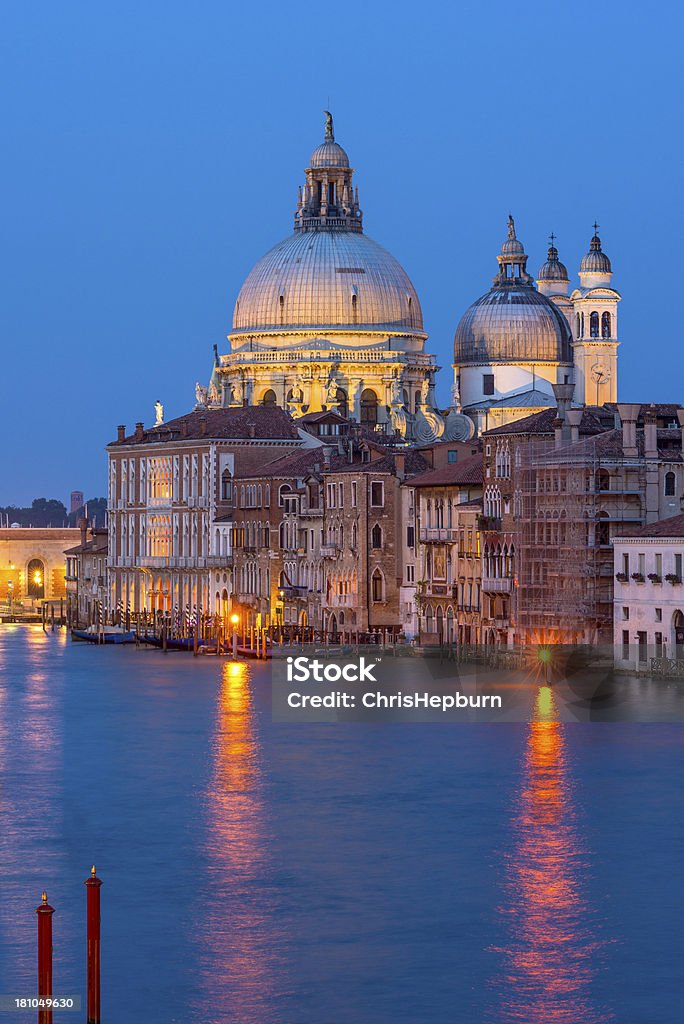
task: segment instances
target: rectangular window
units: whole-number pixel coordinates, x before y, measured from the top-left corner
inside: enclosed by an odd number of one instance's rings
[[[458,452],[455,450],[449,450],[448,453],[448,463],[452,464],[457,462],[458,458]]]
[[[415,526],[407,526],[407,547],[411,548],[415,547]]]
[[[357,507],[357,485],[356,481],[352,481],[351,486],[351,505],[353,508]]]
[[[662,608],[655,607],[655,621],[658,622],[662,622]]]
[[[655,632],[655,639],[656,657],[662,657],[663,651],[663,636],[662,632]]]
[[[655,572],[657,575],[662,577],[663,566],[662,555],[660,552],[655,555]]]
[[[641,575],[645,575],[645,553],[638,553],[638,571]]]
[[[647,660],[647,635],[645,631],[638,631],[637,635],[638,643],[638,657],[640,663],[645,663]]]
[[[624,661],[628,661],[630,657],[630,638],[628,630],[622,630],[622,658]]]
[[[384,482],[374,481],[371,484],[371,507],[384,507]]]
[[[415,566],[412,564],[407,565],[407,583],[415,583]]]
[[[494,386],[494,374],[483,374],[483,394],[489,396],[494,395],[495,391]]]
[[[627,620],[629,620],[629,607],[623,605],[622,610],[622,619],[626,621]]]
[[[674,555],[674,573],[681,581],[682,575],[682,554],[679,553]]]
[[[623,553],[622,558],[623,568],[622,566],[622,571],[625,575],[629,576],[630,570],[630,564],[629,553]]]

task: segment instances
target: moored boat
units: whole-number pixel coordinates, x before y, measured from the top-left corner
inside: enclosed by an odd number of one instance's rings
[[[71,633],[72,640],[81,641],[85,641],[93,643],[120,644],[135,643],[135,635],[134,631],[126,630],[122,627],[113,626],[109,626],[102,628],[94,625],[84,629],[78,629],[72,628]]]

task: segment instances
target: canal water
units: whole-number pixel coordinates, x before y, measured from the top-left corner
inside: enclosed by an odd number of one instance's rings
[[[106,1024],[183,1022],[187,1024],[509,1024],[674,1024],[681,1020],[684,848],[684,724],[558,722],[552,692],[543,686],[531,697],[529,722],[489,724],[412,723],[279,724],[272,722],[268,668],[176,653],[80,645],[34,627],[4,626],[0,635],[0,995],[35,993],[35,910],[44,887],[54,908],[55,992],[85,996],[85,879],[93,862],[103,882],[103,1005]],[[648,698],[684,710],[684,689],[664,682]],[[639,702],[642,685],[635,681],[628,699]],[[15,1013],[12,1021],[35,1020],[34,1014]]]

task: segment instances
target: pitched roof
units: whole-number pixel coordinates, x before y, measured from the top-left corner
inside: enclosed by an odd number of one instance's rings
[[[111,441],[107,447],[204,438],[240,440],[299,440],[299,433],[289,413],[276,406],[245,406],[247,407],[218,409],[197,408],[188,413],[160,425],[143,429],[141,438],[134,434],[126,436],[123,441]]]
[[[533,434],[554,434],[554,423],[558,416],[557,406],[552,407],[484,432],[484,436],[504,434],[520,434],[524,435]],[[580,434],[589,435],[601,433],[605,429],[596,415],[585,407],[579,429]]]
[[[678,539],[684,538],[684,513],[672,516],[630,531],[630,532],[614,539],[619,542],[627,538],[637,538],[658,537]]]
[[[455,463],[448,463],[442,467],[421,473],[410,480],[410,485],[416,487],[452,486],[465,485],[474,486],[481,485],[483,481],[483,472],[482,457],[479,453]]]

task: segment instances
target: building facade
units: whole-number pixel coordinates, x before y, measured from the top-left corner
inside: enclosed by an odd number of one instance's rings
[[[614,648],[616,665],[625,669],[644,672],[666,668],[684,674],[684,588],[683,584],[684,542],[684,513],[655,522],[613,541],[615,586],[614,601]]]
[[[108,606],[108,573],[107,558],[109,549],[107,528],[89,529],[85,519],[79,521],[80,543],[65,550],[66,566],[66,613],[67,623],[72,627],[86,627],[97,622],[104,622]]]
[[[108,612],[167,614],[181,620],[202,611],[225,616],[229,610],[232,588],[232,546],[233,512],[240,495],[236,479],[278,454],[292,451],[315,440],[297,430],[288,414],[275,407],[226,410],[197,409],[189,414],[147,429],[140,422],[131,436],[120,426],[117,439],[108,446],[109,472],[108,509],[109,553]]]
[[[65,548],[76,543],[80,536],[78,528],[32,528],[10,527],[0,529],[0,603],[6,606],[23,604],[30,608],[36,606],[44,600],[58,600],[66,597],[66,561],[64,553]]]

